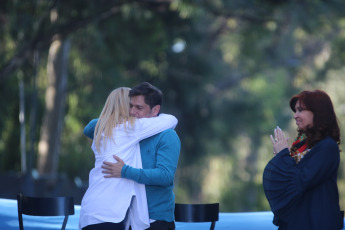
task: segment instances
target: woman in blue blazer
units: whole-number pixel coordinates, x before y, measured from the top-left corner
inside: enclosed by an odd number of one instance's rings
[[[337,182],[337,174],[340,161],[340,152],[339,148],[340,140],[340,132],[337,118],[330,98],[324,91],[318,90],[313,91],[304,91],[292,97],[290,101],[290,106],[294,113],[294,118],[296,122],[298,134],[290,148],[288,144],[288,139],[278,126],[271,137],[274,151],[274,156],[269,162],[265,168],[263,175],[263,185],[266,197],[274,214],[273,224],[279,226],[279,230],[335,230],[342,229],[343,221],[343,217],[340,212]]]

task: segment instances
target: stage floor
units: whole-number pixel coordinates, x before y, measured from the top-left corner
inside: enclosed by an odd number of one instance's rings
[[[215,230],[275,230],[278,228],[272,224],[273,214],[270,212],[249,212],[245,213],[219,213],[219,220],[216,224]],[[6,199],[0,199],[0,230],[18,230],[19,228],[17,210],[17,204],[16,200]],[[24,230],[53,230],[61,228],[63,217],[38,217],[23,215],[24,225]],[[198,230],[209,229],[210,223],[184,223],[176,222],[176,230]],[[75,205],[75,215],[69,217],[66,230],[77,230],[78,228],[79,215],[80,211],[80,205]]]

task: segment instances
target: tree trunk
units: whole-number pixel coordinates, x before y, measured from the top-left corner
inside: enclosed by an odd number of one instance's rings
[[[59,160],[60,138],[63,122],[66,93],[67,81],[67,67],[69,48],[70,44],[69,40],[64,41],[57,39],[50,46],[48,59],[47,70],[48,84],[46,94],[46,103],[45,114],[43,120],[40,139],[38,147],[38,171],[40,175],[48,175],[54,178],[57,174]]]
[[[39,61],[39,51],[35,49],[33,57],[33,74],[32,93],[31,97],[30,116],[30,135],[29,133],[30,139],[30,148],[27,161],[27,169],[28,173],[31,173],[33,168],[34,162],[33,164],[35,153],[36,130],[37,112],[37,80]]]
[[[21,160],[21,172],[22,174],[26,174],[27,170],[26,149],[26,140],[25,121],[25,101],[24,82],[21,76],[20,78],[19,81],[19,97],[20,101],[19,112],[20,132],[20,140]]]

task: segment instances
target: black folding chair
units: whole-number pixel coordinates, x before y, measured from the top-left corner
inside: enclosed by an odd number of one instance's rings
[[[216,221],[218,221],[219,217],[219,203],[203,204],[182,204],[176,203],[175,206],[175,221],[178,222],[212,222],[211,225],[210,230],[214,230]]]
[[[65,229],[68,219],[68,215],[74,215],[74,201],[73,197],[30,197],[19,194],[18,196],[17,194],[18,216],[19,226],[20,230],[24,230],[23,223],[23,219],[22,214],[34,216],[65,216],[63,222],[61,230]]]

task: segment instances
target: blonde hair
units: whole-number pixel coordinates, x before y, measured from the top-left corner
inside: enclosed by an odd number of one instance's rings
[[[123,124],[126,132],[127,132],[127,123],[133,128],[136,118],[129,115],[129,98],[128,93],[129,95],[130,88],[125,87],[121,87],[112,91],[108,97],[101,113],[94,131],[94,137],[96,148],[99,152],[100,147],[100,143],[102,139],[102,133],[104,136],[104,145],[110,137],[115,143],[114,137],[115,127],[120,124]]]

